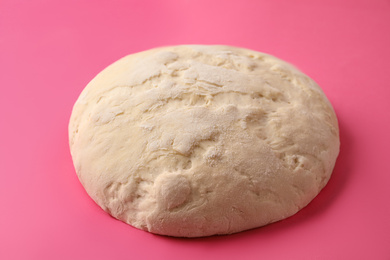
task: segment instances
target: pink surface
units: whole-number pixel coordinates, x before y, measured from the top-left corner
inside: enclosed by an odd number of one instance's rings
[[[0,206],[0,259],[263,259],[390,259],[390,169],[389,165],[390,125],[390,6],[389,0],[357,1],[209,1],[32,1],[0,0],[0,7]],[[291,218],[265,227],[233,235],[198,239],[181,239],[158,236],[137,230],[110,217],[89,198],[76,177],[68,147],[67,126],[72,106],[84,86],[102,69],[122,56],[157,46],[188,43],[235,45],[273,54],[294,64],[317,81],[332,102],[339,118],[342,147],[333,176],[323,192],[308,206]]]

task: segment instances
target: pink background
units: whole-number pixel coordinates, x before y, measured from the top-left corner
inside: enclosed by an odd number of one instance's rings
[[[0,208],[0,259],[243,259],[390,259],[390,169],[389,165],[390,123],[390,0],[344,1],[270,1],[213,1],[209,0],[193,1],[34,1],[0,0]],[[186,43],[223,44],[239,46],[273,54],[294,64],[318,82],[333,104],[339,118],[342,147],[333,176],[323,192],[308,206],[291,218],[265,227],[233,235],[198,239],[181,239],[158,236],[137,230],[112,218],[98,207],[87,195],[76,177],[68,147],[67,127],[72,105],[86,84],[102,69],[122,56],[154,47]]]

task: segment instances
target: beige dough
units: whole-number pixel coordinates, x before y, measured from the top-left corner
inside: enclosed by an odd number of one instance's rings
[[[226,46],[187,45],[154,49],[124,57],[101,72],[84,89],[74,106],[69,126],[70,149],[78,177],[88,193],[98,205],[113,216],[137,228],[158,234],[185,237],[194,237],[233,233],[262,226],[289,217],[304,207],[316,196],[329,180],[339,151],[339,136],[337,119],[331,105],[322,91],[315,82],[289,64],[269,55],[249,50]]]

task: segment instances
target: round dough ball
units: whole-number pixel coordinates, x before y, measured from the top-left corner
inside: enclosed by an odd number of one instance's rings
[[[185,45],[153,49],[124,57],[102,71],[86,86],[74,106],[69,126],[70,149],[78,177],[88,193],[98,205],[113,216],[137,228],[158,234],[183,237],[195,237],[234,233],[258,227],[289,217],[304,207],[316,196],[329,180],[339,151],[339,135],[337,119],[333,109],[323,92],[314,81],[287,63],[269,55],[245,49],[226,46]]]

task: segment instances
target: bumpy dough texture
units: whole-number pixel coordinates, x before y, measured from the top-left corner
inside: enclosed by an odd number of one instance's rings
[[[69,126],[70,146],[75,168],[79,178],[88,193],[102,208],[113,216],[135,227],[157,234],[185,237],[194,237],[233,233],[261,226],[289,217],[308,204],[329,181],[339,150],[339,137],[337,119],[330,103],[314,81],[287,63],[269,55],[249,50],[225,46],[211,46],[189,45],[154,49],[125,57],[106,68],[91,81],[83,91],[74,106]]]

